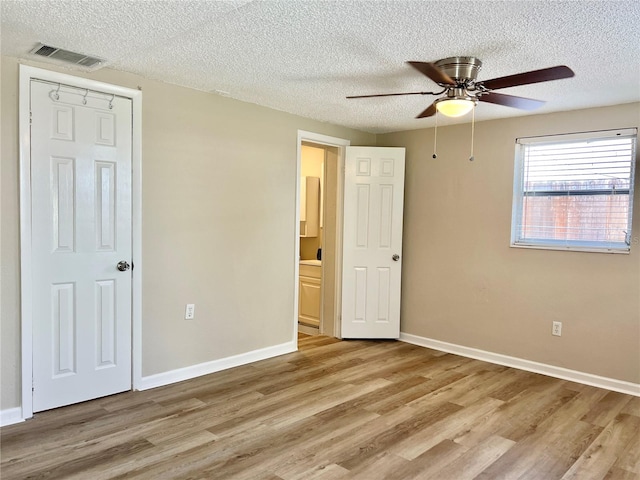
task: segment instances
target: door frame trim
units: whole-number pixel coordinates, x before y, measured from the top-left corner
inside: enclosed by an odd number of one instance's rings
[[[32,418],[33,414],[33,360],[32,356],[33,314],[31,305],[33,300],[31,206],[31,171],[30,84],[33,79],[41,80],[95,90],[132,99],[132,258],[135,264],[132,274],[132,389],[139,389],[142,377],[142,273],[141,239],[142,213],[141,203],[142,199],[142,135],[142,91],[20,64],[19,74],[19,130],[20,216],[21,326],[21,409],[22,419]]]
[[[300,248],[300,204],[301,160],[302,142],[309,142],[338,148],[339,152],[338,159],[338,170],[336,232],[336,274],[335,291],[334,317],[335,321],[333,330],[336,337],[340,338],[341,295],[342,233],[343,221],[342,214],[344,179],[344,160],[347,147],[351,145],[350,140],[302,130],[298,130],[297,139],[296,191],[294,255],[294,273],[293,340],[297,346],[299,297],[299,270]],[[321,287],[324,288],[324,274]]]

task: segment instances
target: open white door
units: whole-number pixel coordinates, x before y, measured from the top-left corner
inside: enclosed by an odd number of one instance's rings
[[[132,315],[131,309],[132,277],[130,267],[132,253],[132,99],[35,80],[30,83],[31,119],[31,234],[33,297],[33,411],[39,411],[103,396],[131,389]]]
[[[405,152],[405,148],[377,147],[347,147],[345,162],[342,294],[341,338],[400,338],[400,308]]]

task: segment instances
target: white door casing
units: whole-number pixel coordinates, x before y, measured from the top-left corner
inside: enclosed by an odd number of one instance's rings
[[[400,332],[400,308],[405,149],[390,147],[347,147],[345,164],[342,287],[342,319],[341,326],[343,338],[381,338],[398,339]]]
[[[136,333],[135,344],[139,345],[140,317],[139,290],[132,297],[132,271],[118,271],[115,266],[121,259],[131,263],[135,252],[139,252],[140,113],[141,92],[29,67],[21,66],[21,183],[23,381],[23,418],[28,418],[34,412],[131,389],[132,383],[132,333]],[[25,107],[29,107],[32,124],[26,136]],[[105,87],[105,93],[75,87],[76,79],[79,84],[93,88]],[[135,380],[140,378],[139,351],[136,351]],[[68,82],[63,85],[40,81],[35,78]],[[135,285],[140,286],[139,270],[133,275]],[[132,193],[136,199],[135,214],[132,220]],[[132,312],[137,321],[132,332]]]
[[[299,303],[299,270],[300,248],[300,221],[301,167],[302,146],[304,141],[323,146],[335,147],[338,151],[337,166],[338,171],[342,170],[346,147],[350,145],[350,140],[302,130],[298,130],[297,147],[297,159],[296,176],[297,180],[296,199],[295,239],[294,244],[294,275],[295,283],[293,313],[292,317],[293,323],[293,341],[297,342]],[[336,186],[337,215],[335,229],[336,246],[334,271],[341,272],[342,218],[340,214],[343,196],[343,182],[339,180]],[[334,313],[335,323],[330,330],[338,337],[340,337],[340,327],[339,318],[341,298],[341,274],[337,272],[335,281],[335,298]],[[325,286],[326,276],[322,274],[321,291],[326,293],[328,289]],[[323,259],[323,272],[326,267],[326,259]],[[321,333],[325,332],[321,321]]]

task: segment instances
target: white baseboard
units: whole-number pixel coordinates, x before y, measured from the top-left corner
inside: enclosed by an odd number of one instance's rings
[[[633,383],[564,368],[486,351],[431,339],[401,332],[400,341],[428,348],[488,362],[515,368],[588,385],[636,396],[640,396],[640,384]]]
[[[148,376],[142,378],[140,383],[139,390],[145,390],[162,386],[190,379],[262,360],[297,351],[297,341],[292,341],[286,343],[216,360],[182,368]]]
[[[301,324],[299,324],[298,327],[298,332],[301,333],[311,335],[319,335],[319,329],[318,327],[314,327]]]
[[[10,409],[0,410],[0,427],[11,425],[17,423],[24,421],[24,419],[22,416],[22,407],[15,407]]]

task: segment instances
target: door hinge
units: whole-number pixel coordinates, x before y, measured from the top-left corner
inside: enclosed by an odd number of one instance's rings
[[[29,122],[31,126],[32,123],[32,111],[30,111],[29,114],[30,115]]]

